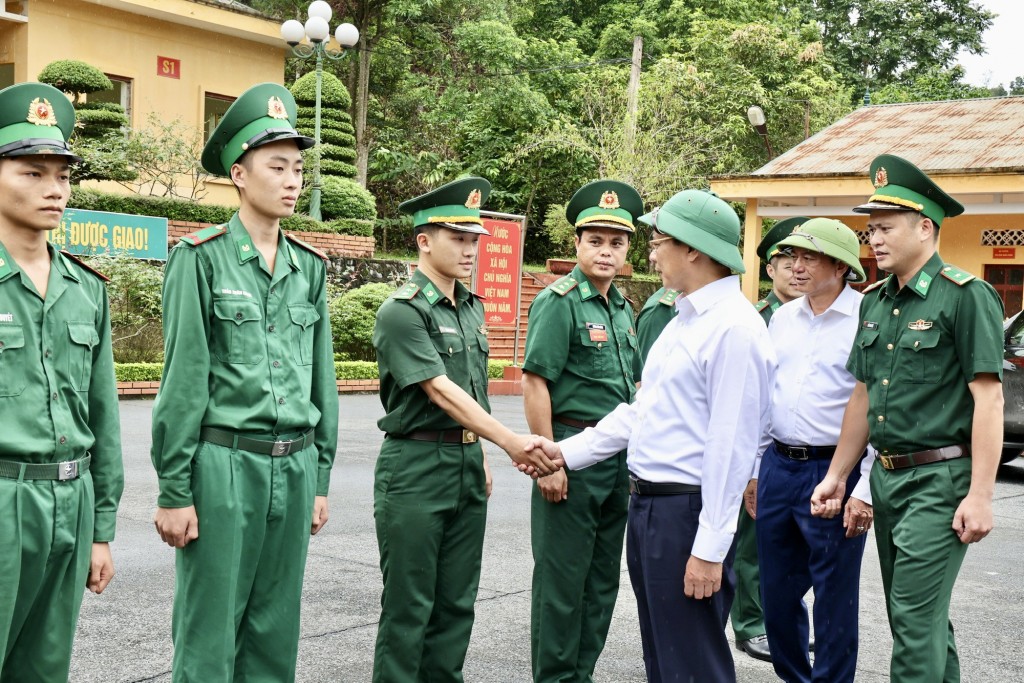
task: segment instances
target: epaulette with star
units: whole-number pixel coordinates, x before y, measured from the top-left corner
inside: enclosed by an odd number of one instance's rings
[[[110,282],[110,278],[87,264],[75,255],[65,250],[61,250],[60,252],[65,258],[74,263],[86,271],[99,278],[104,282]]]
[[[767,299],[762,299],[754,304],[755,310],[759,313],[766,309],[770,304]]]
[[[668,288],[658,300],[658,303],[668,306],[673,305],[679,296],[681,291]]]
[[[420,287],[415,282],[409,281],[395,292],[392,296],[392,298],[404,300],[411,300],[420,291]]]
[[[862,293],[866,293],[874,290],[886,284],[891,276],[886,277],[866,287],[862,291]]]
[[[942,276],[960,286],[962,286],[975,279],[975,276],[954,266],[945,265],[940,272]]]
[[[226,223],[215,226],[210,226],[185,236],[179,240],[192,246],[197,246],[227,233],[228,231]]]
[[[578,286],[579,283],[573,277],[566,275],[556,281],[551,285],[551,289],[560,296],[564,296]]]
[[[325,263],[329,262],[329,257],[324,253],[299,239],[291,235],[286,233],[285,238],[295,245],[321,258]]]

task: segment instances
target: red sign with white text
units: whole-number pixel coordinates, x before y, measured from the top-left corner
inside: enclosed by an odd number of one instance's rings
[[[501,327],[515,327],[518,319],[519,291],[522,274],[522,225],[519,221],[494,219],[483,217],[483,225],[491,235],[481,235],[479,242],[476,273],[474,281],[476,292],[484,297],[485,322],[488,326]]]
[[[1016,251],[1015,247],[997,247],[993,249],[993,259],[1016,259]]]
[[[180,79],[181,75],[181,63],[180,59],[158,56],[157,59],[157,76],[175,79]]]

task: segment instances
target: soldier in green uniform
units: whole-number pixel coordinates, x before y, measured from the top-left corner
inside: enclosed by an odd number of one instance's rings
[[[621,403],[631,403],[636,392],[632,363],[637,345],[631,305],[612,283],[625,260],[635,221],[644,209],[641,197],[629,184],[610,180],[598,180],[580,187],[566,207],[566,218],[576,229],[575,245],[578,263],[571,273],[540,292],[531,306],[523,367],[524,410],[531,431],[557,441],[595,425]],[[598,464],[573,474],[571,486],[564,470],[537,480],[531,503],[532,550],[534,561],[531,631],[533,678],[538,683],[589,682],[604,645],[618,592],[629,492],[625,450]]]
[[[101,594],[115,573],[108,543],[114,538],[117,507],[123,487],[118,408],[111,347],[109,304],[102,277],[65,252],[58,252],[46,241],[49,232],[59,227],[70,193],[70,164],[81,160],[70,152],[65,139],[74,130],[75,111],[63,93],[48,85],[26,82],[0,91],[0,421],[5,435],[0,440],[0,535],[0,680],[4,683],[52,683],[68,680],[73,638],[85,587]]]
[[[386,434],[375,468],[374,513],[383,583],[373,676],[373,682],[462,681],[462,669],[474,619],[474,605],[479,582],[485,522],[488,472],[479,436],[498,444],[518,462],[534,467],[540,475],[556,469],[540,451],[525,453],[530,437],[517,436],[491,416],[487,393],[487,333],[482,302],[459,281],[471,274],[483,228],[479,210],[491,188],[485,179],[472,177],[455,181],[399,205],[402,211],[412,214],[419,257],[414,276],[379,308],[373,336],[379,367],[381,401],[386,413],[377,423]]]
[[[755,521],[746,510],[746,506],[741,506],[737,526],[734,568],[736,575],[736,593],[730,614],[737,648],[755,659],[772,661],[764,621],[760,592],[759,560],[757,550]],[[759,257],[766,265],[766,271],[772,283],[772,289],[766,297],[754,305],[767,326],[775,311],[783,304],[802,296],[794,287],[792,255],[778,249],[778,244],[789,236],[797,226],[808,220],[804,217],[790,217],[775,224],[762,239],[756,250]],[[756,481],[745,489],[744,498],[748,499],[756,493]]]
[[[893,643],[890,678],[893,683],[960,682],[960,667],[949,614],[951,592],[969,543],[980,541],[992,530],[992,497],[1003,437],[1002,356],[1002,304],[992,286],[943,261],[935,249],[942,219],[962,214],[964,208],[910,162],[892,155],[880,155],[870,165],[876,193],[856,211],[867,213],[870,244],[880,268],[892,274],[864,291],[858,332],[847,367],[858,381],[845,413],[839,444],[828,473],[811,496],[811,511],[828,518],[841,513],[846,479],[869,441],[877,451],[870,479],[875,516],[875,535]],[[844,525],[853,523],[849,508],[844,515]]]
[[[655,341],[668,323],[677,314],[674,304],[681,292],[663,286],[647,299],[636,317],[635,324],[638,346],[633,362],[633,377],[638,386],[641,380],[643,368],[648,354]],[[657,232],[657,208],[651,212],[640,216],[637,220],[653,229],[654,233],[649,245],[652,254],[661,242],[672,238]]]
[[[338,401],[326,297],[326,268],[322,255],[280,231],[280,219],[292,214],[302,186],[302,151],[314,143],[294,130],[295,102],[286,88],[269,83],[251,87],[232,104],[204,149],[201,162],[208,173],[230,177],[240,196],[240,209],[227,224],[208,228],[182,239],[169,256],[163,289],[165,364],[160,391],[154,405],[152,459],[159,478],[159,498],[155,524],[162,539],[176,548],[176,585],[172,631],[175,648],[172,677],[175,682],[292,681],[295,676],[302,585],[309,537],[328,521],[327,494],[337,438]]]

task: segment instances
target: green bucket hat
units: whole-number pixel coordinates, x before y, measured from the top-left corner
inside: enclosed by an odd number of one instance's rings
[[[808,220],[793,230],[791,234],[778,244],[779,248],[795,247],[828,255],[851,267],[847,275],[847,280],[857,283],[866,281],[866,276],[859,259],[860,244],[855,232],[840,221],[826,218],[814,218]]]
[[[67,140],[73,131],[75,123],[75,110],[65,94],[50,85],[35,82],[17,84],[0,90],[0,157],[8,157],[32,155],[57,155],[65,157],[72,163],[80,162],[81,158],[71,153]]]
[[[874,159],[870,168],[871,177],[876,190],[867,203],[853,208],[856,213],[870,213],[877,210],[900,211],[916,211],[931,219],[939,228],[944,217],[957,217],[964,212],[964,207],[940,188],[922,171],[909,161],[895,155],[883,154]]]
[[[628,184],[619,181],[600,179],[589,183],[578,189],[568,203],[566,209],[566,220],[578,230],[590,227],[605,227],[624,231],[632,234],[635,230],[634,224],[643,211],[643,202],[638,192]]]
[[[459,231],[488,235],[490,234],[482,225],[480,207],[486,202],[492,186],[486,179],[472,176],[453,181],[422,195],[399,204],[399,209],[405,213],[412,214],[414,227],[436,225]]]
[[[757,247],[756,252],[761,261],[766,262],[770,261],[779,251],[778,244],[792,233],[797,228],[810,219],[809,218],[800,216],[787,218],[776,223],[761,240]]]
[[[231,167],[248,151],[271,142],[293,138],[301,151],[310,148],[316,143],[314,139],[300,134],[295,130],[296,114],[296,103],[291,93],[283,86],[273,83],[262,83],[249,88],[231,104],[203,149],[201,160],[203,168],[211,174],[219,176],[229,176]]]
[[[740,237],[740,220],[734,210],[714,193],[703,190],[685,190],[676,194],[660,207],[657,217],[657,228],[659,232],[669,235],[705,254],[717,262],[741,274],[745,272],[738,246]]]

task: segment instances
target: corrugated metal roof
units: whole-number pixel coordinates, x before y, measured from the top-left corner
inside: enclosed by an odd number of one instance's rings
[[[904,157],[928,172],[980,169],[1001,170],[1024,169],[1024,96],[869,106],[862,107],[753,172],[754,176],[867,174],[872,158],[880,154],[889,153]]]

